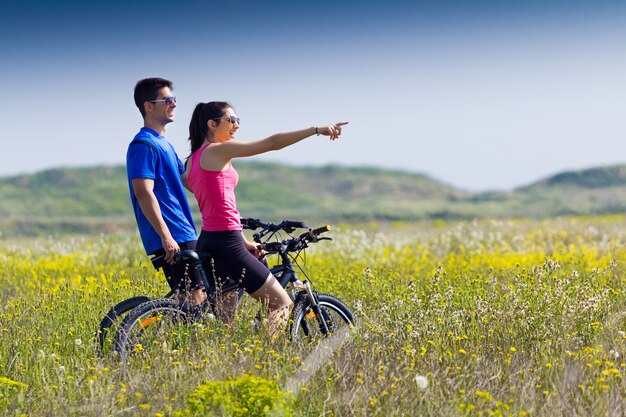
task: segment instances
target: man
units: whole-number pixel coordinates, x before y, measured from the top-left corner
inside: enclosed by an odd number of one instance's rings
[[[131,200],[143,245],[148,255],[164,255],[164,262],[154,266],[162,269],[171,288],[190,292],[190,300],[195,304],[200,304],[206,297],[203,286],[183,263],[173,264],[173,255],[183,249],[195,249],[197,235],[184,189],[186,182],[183,165],[170,142],[164,138],[167,124],[173,122],[176,99],[172,94],[173,85],[171,81],[160,78],[149,78],[138,81],[134,91],[134,100],[143,118],[144,126],[129,144],[127,155],[127,174]],[[184,285],[180,285],[181,280],[185,280]]]

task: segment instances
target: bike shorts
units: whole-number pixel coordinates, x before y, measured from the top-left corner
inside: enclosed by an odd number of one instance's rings
[[[220,286],[229,281],[239,283],[250,295],[262,287],[268,279],[270,272],[266,265],[260,261],[245,248],[242,231],[220,231],[214,232],[202,231],[198,239],[197,246],[197,252],[209,252],[213,259],[212,264],[204,269],[212,268],[213,270],[206,270],[206,274],[210,285]]]
[[[162,269],[163,272],[169,285],[172,290],[180,290],[189,291],[204,288],[204,283],[202,277],[197,277],[195,273],[195,269],[185,262],[180,262],[172,265],[161,259],[160,261],[153,263],[156,269]],[[196,250],[196,240],[193,241],[178,243],[181,250],[189,249]],[[148,255],[152,256],[158,256],[165,255],[165,250],[162,248]]]

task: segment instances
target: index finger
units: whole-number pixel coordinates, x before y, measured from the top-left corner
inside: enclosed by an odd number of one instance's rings
[[[350,122],[344,121],[346,122],[340,122],[334,124],[337,126],[343,126],[348,124]]]

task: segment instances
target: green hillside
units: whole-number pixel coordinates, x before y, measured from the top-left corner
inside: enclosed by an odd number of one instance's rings
[[[437,219],[465,219],[491,217],[543,217],[572,214],[589,215],[620,213],[626,211],[626,166],[620,165],[561,173],[510,192],[467,193],[423,175],[377,168],[332,166],[298,168],[280,164],[240,161],[236,165],[241,179],[237,191],[238,204],[242,215],[278,221],[282,218],[302,219],[308,222],[347,222]],[[100,166],[85,168],[58,168],[27,175],[0,178],[0,237],[47,234],[61,232],[111,232],[121,230],[134,230],[134,221],[131,210],[124,166]],[[189,195],[195,218],[199,219],[193,195]]]
[[[517,189],[515,193],[526,206],[528,215],[535,216],[577,214],[600,215],[626,212],[626,165],[611,165],[613,166],[599,167],[574,171],[565,171],[536,182],[528,186]]]
[[[241,178],[237,191],[238,205],[242,215],[277,220],[284,217],[300,219],[327,221],[362,221],[380,219],[390,220],[424,218],[443,211],[449,201],[466,198],[467,194],[422,175],[371,168],[350,168],[335,166],[308,168],[297,168],[277,164],[239,161],[236,165]],[[3,236],[20,235],[33,235],[66,231],[74,232],[115,231],[134,227],[124,166],[102,166],[85,168],[60,168],[47,170],[32,174],[0,178],[0,228]],[[189,195],[195,218],[199,219],[193,195]]]
[[[592,189],[596,188],[619,187],[626,186],[626,165],[616,165],[612,166],[573,171],[566,171],[547,178],[526,187],[520,188],[520,190],[529,190],[546,187],[566,187],[587,188]]]
[[[237,168],[240,173],[241,182],[237,189],[238,206],[243,215],[271,218],[282,217],[290,217],[349,220],[396,219],[410,219],[427,215],[430,208],[442,209],[449,201],[464,198],[469,194],[454,189],[423,175],[372,168],[353,168],[334,166],[298,168],[282,165],[263,163],[238,163]]]
[[[110,167],[78,168],[78,169],[61,168],[42,171],[31,175],[25,175],[0,179],[0,217],[6,217],[35,216],[40,217],[73,216],[110,216],[127,214],[128,208],[128,189],[125,180],[126,171],[124,166]]]

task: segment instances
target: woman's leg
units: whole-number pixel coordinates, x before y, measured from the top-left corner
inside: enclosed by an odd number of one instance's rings
[[[269,309],[268,319],[270,330],[270,335],[275,336],[288,323],[289,313],[289,308],[292,302],[287,293],[276,279],[265,266],[247,250],[244,243],[242,233],[238,231],[212,232],[202,231],[198,240],[198,251],[207,251],[214,255],[213,274],[216,282],[219,278],[241,280],[246,290],[254,299],[259,300],[267,305]],[[232,321],[237,304],[237,291],[231,295],[223,294],[222,306],[217,308],[225,322]]]
[[[267,304],[269,311],[268,320],[269,324],[270,336],[274,338],[285,328],[288,322],[290,310],[289,308],[293,302],[285,290],[271,273],[270,273],[265,282],[258,290],[250,294],[253,298]]]

